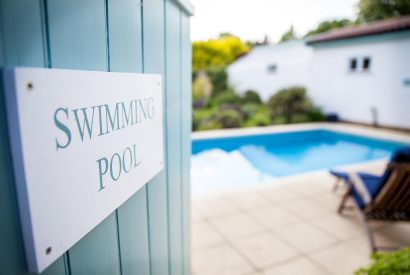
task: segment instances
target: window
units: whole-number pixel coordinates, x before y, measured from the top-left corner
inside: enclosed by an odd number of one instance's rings
[[[350,63],[349,67],[350,71],[356,71],[357,67],[357,60],[356,58],[352,58],[350,59]]]
[[[369,71],[370,69],[371,62],[371,58],[370,57],[366,57],[363,59],[363,63],[362,65],[363,71]]]
[[[267,71],[271,73],[276,73],[277,71],[277,65],[275,64],[272,64],[268,65]]]

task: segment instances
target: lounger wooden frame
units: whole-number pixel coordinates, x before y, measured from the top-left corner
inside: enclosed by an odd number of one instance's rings
[[[397,163],[391,162],[388,167],[390,174],[382,188],[375,198],[369,201],[365,202],[365,207],[361,208],[356,204],[358,210],[362,217],[369,240],[372,252],[382,249],[389,249],[391,248],[380,247],[376,246],[373,231],[369,224],[369,220],[398,221],[410,221],[410,163]],[[346,203],[349,197],[351,197],[353,187],[359,187],[360,183],[355,178],[349,177],[347,190],[338,209],[338,213],[342,214],[344,209],[346,209]]]

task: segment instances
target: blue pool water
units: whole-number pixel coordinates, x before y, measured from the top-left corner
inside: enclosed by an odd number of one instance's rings
[[[194,194],[221,190],[236,186],[255,184],[259,182],[268,181],[278,177],[296,174],[314,170],[327,169],[337,166],[362,162],[390,157],[395,150],[406,145],[401,143],[324,130],[310,130],[305,131],[222,138],[194,140],[192,144],[192,171],[191,175],[192,181],[192,190]]]

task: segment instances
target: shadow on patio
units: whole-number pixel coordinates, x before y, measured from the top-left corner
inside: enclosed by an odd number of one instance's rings
[[[265,274],[333,274],[351,274],[359,268],[369,264],[370,246],[360,216],[353,210],[347,210],[343,216],[338,215],[336,211],[344,190],[340,190],[336,193],[330,192],[335,180],[326,170],[279,179],[267,184],[227,192],[195,196],[192,200],[192,267],[194,275],[219,274],[230,275]],[[376,243],[381,246],[396,247],[410,245],[410,224],[381,222],[372,222],[371,225],[375,230]],[[359,170],[380,174],[385,170],[386,161],[374,161],[369,163],[349,166],[345,169]]]

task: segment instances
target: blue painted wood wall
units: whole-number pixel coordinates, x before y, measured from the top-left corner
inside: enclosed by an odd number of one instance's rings
[[[165,154],[166,164],[163,171],[81,240],[42,274],[95,274],[104,275],[128,274],[177,275],[190,274],[189,168],[191,115],[191,50],[189,34],[189,17],[193,11],[190,3],[182,0],[0,0],[0,66],[25,66],[123,72],[135,72],[158,73],[163,75],[164,87]],[[0,90],[0,275],[27,274],[12,169],[3,94]]]

